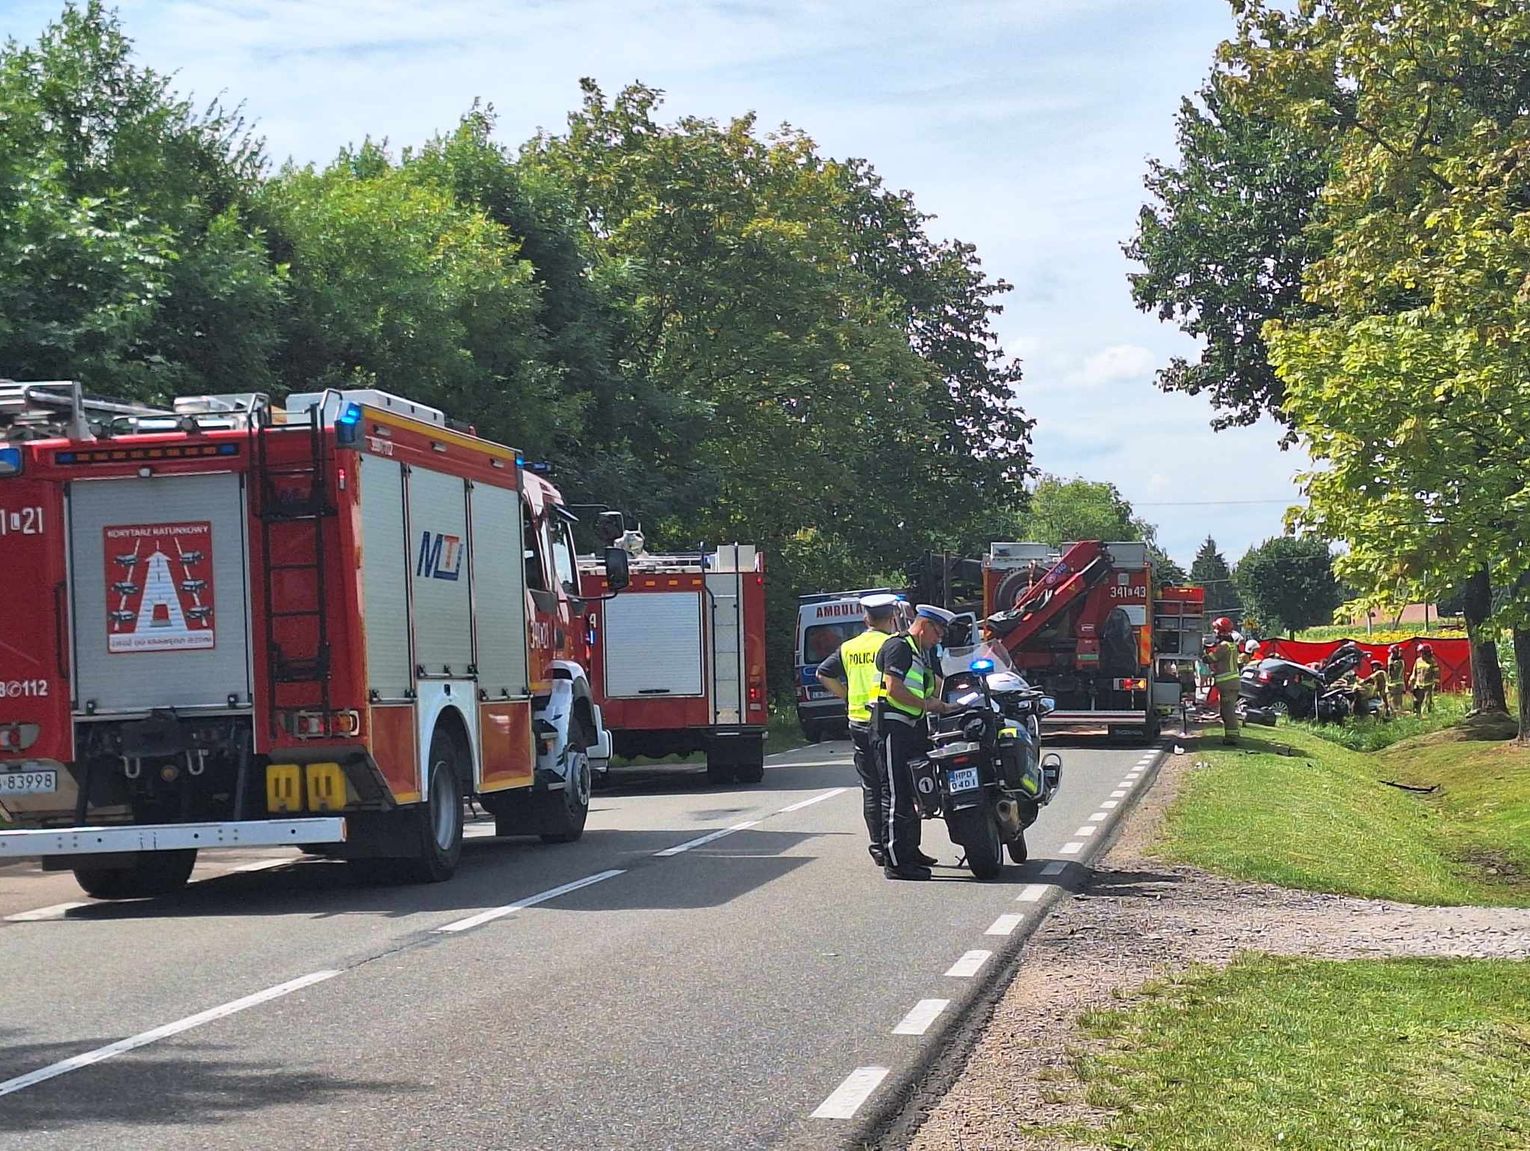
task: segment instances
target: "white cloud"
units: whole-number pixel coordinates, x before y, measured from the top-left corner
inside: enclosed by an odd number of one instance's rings
[[[1118,383],[1139,381],[1149,378],[1157,365],[1157,358],[1152,351],[1139,345],[1124,344],[1108,347],[1087,357],[1079,368],[1070,378],[1069,383],[1086,388],[1096,388]]]

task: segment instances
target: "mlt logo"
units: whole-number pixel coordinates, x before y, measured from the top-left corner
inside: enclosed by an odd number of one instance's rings
[[[464,552],[462,537],[437,533],[426,530],[422,535],[416,569],[416,576],[453,581],[459,580]]]

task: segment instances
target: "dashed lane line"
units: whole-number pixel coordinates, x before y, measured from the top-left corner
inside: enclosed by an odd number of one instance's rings
[[[850,1119],[889,1073],[889,1068],[880,1066],[866,1066],[855,1069],[812,1113],[812,1119]]]
[[[976,974],[993,954],[989,950],[969,950],[960,957],[944,974],[949,977],[967,978]]]
[[[721,829],[669,848],[654,852],[654,857],[667,858],[679,855],[737,832],[757,826],[762,820],[749,820]]]
[[[826,800],[833,798],[850,790],[848,787],[840,787],[795,803],[780,809],[774,814],[783,814],[797,811]]]
[[[69,911],[93,905],[88,901],[72,901],[49,906],[5,916],[5,922],[39,922],[65,919]]]
[[[54,1078],[101,1062],[116,1056],[284,996],[340,975],[339,970],[320,970],[153,1029],[83,1053],[0,1083],[0,1096],[17,1092]]]
[[[1065,861],[1054,861],[1047,864],[1042,871],[1042,876],[1054,876],[1062,874],[1066,869],[1068,865]]]
[[[610,869],[527,897],[513,903],[480,912],[474,915],[434,929],[435,933],[457,933],[468,930],[513,914],[519,911],[617,876],[625,874],[625,869]]]
[[[998,917],[985,932],[985,935],[1006,937],[1012,934],[1024,919],[1023,913],[1008,913]]]
[[[1038,884],[1030,884],[1025,887],[1017,897],[1016,902],[1032,903],[1039,902],[1049,889],[1048,885]],[[1059,874],[1065,865],[1057,863],[1052,863],[1044,870],[1042,874]],[[1051,868],[1056,868],[1055,872]]]
[[[950,999],[935,998],[920,1000],[893,1030],[894,1035],[923,1035],[949,1005]]]
[[[1060,854],[1071,855],[1077,855],[1082,851],[1084,844],[1080,841],[1073,841],[1063,845],[1060,850]]]

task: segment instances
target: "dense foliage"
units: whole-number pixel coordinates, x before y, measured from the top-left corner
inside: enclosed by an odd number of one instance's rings
[[[1525,348],[1530,337],[1525,285],[1530,262],[1530,9],[1495,0],[1304,0],[1298,4],[1234,0],[1235,36],[1224,45],[1200,99],[1181,110],[1182,162],[1152,167],[1139,235],[1129,251],[1146,266],[1133,282],[1139,303],[1181,323],[1207,342],[1201,363],[1164,383],[1209,392],[1233,423],[1266,411],[1290,426],[1316,464],[1305,480],[1309,501],[1293,525],[1346,545],[1336,556],[1337,571],[1365,607],[1381,608],[1462,590],[1482,706],[1502,700],[1493,635],[1511,626],[1521,679],[1530,663],[1530,559],[1522,545],[1527,525]],[[1530,701],[1522,701],[1522,728],[1530,733]]]
[[[1238,563],[1233,575],[1234,585],[1244,606],[1269,634],[1284,631],[1293,634],[1303,628],[1330,622],[1343,597],[1334,570],[1328,543],[1312,537],[1279,536],[1252,547]]]
[[[198,112],[153,71],[137,65],[114,16],[95,1],[68,9],[34,46],[6,45],[0,59],[0,373],[13,378],[82,378],[94,392],[151,400],[186,393],[376,386],[428,402],[550,462],[570,503],[618,506],[639,516],[650,546],[672,550],[733,539],[757,542],[770,553],[773,680],[786,682],[794,595],[820,587],[859,586],[930,548],[978,552],[1024,504],[1031,425],[1014,399],[1021,369],[998,345],[991,322],[1009,285],[986,276],[971,245],[931,238],[910,194],[887,189],[867,162],[827,158],[806,135],[788,128],[764,135],[752,120],[659,119],[661,93],[637,84],[609,99],[590,82],[566,129],[513,149],[495,141],[493,109],[475,105],[453,131],[397,154],[370,140],[345,148],[329,165],[271,168],[238,115],[216,104]]]

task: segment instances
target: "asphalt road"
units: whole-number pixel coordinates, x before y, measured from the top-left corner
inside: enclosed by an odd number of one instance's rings
[[[920,1063],[1049,901],[1071,864],[1087,861],[1136,787],[1145,786],[1152,750],[1080,740],[1063,747],[1064,788],[1030,833],[1032,860],[986,885],[947,865],[928,883],[888,882],[866,855],[857,786],[845,744],[818,745],[774,758],[760,787],[711,789],[693,768],[631,774],[597,797],[585,838],[569,846],[489,839],[475,826],[456,879],[426,888],[369,885],[343,865],[276,852],[206,855],[191,887],[173,897],[119,905],[87,902],[69,878],[26,867],[0,871],[0,1148],[338,1148],[693,1149],[842,1146]],[[925,847],[949,866],[959,858],[939,822],[925,823]]]

